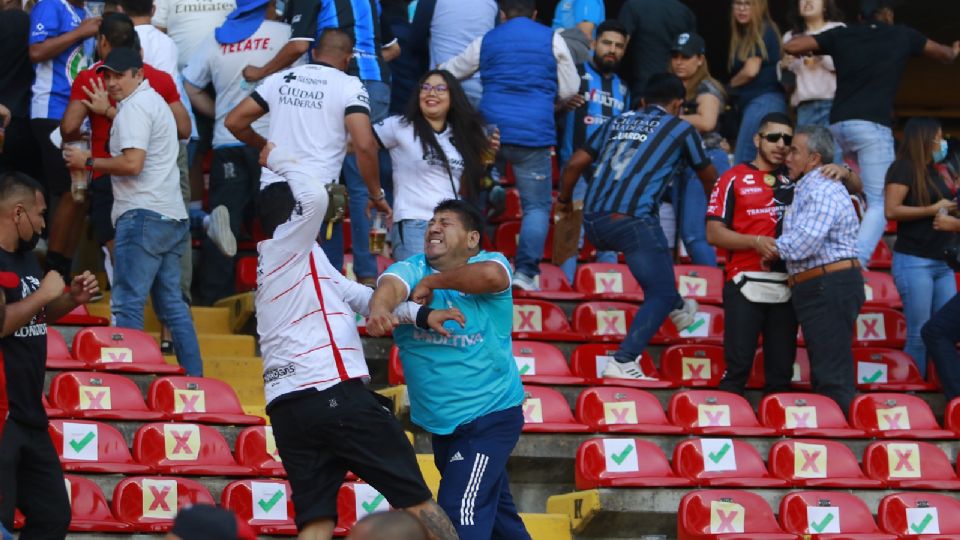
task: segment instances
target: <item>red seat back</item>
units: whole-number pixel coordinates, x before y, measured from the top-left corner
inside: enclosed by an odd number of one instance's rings
[[[668,416],[673,424],[689,428],[720,427],[761,427],[750,405],[742,396],[717,390],[687,390],[672,394],[668,407]]]
[[[882,390],[897,391],[934,390],[933,385],[924,380],[912,358],[906,353],[899,350],[869,347],[863,348],[853,348],[853,354],[856,365],[856,378],[858,388],[862,390]]]
[[[140,371],[164,373],[182,372],[182,368],[166,364],[161,353],[158,345],[150,335],[142,331],[127,328],[107,327],[89,327],[78,332],[74,338],[72,351],[74,358],[85,362],[93,369],[115,369],[125,371]]]
[[[63,372],[55,376],[51,382],[50,393],[52,402],[71,416],[79,416],[86,412],[112,411],[135,418],[147,418],[161,416],[149,410],[137,385],[130,379],[121,375],[101,372]]]
[[[195,421],[222,423],[263,424],[263,419],[245,414],[237,394],[230,385],[218,379],[199,377],[177,376],[169,376],[156,378],[149,387],[147,399],[149,408],[167,413],[176,418]]]
[[[723,347],[714,345],[673,345],[663,351],[660,359],[661,371],[664,377],[681,386],[692,387],[717,387],[726,369]]]
[[[236,462],[252,468],[262,475],[273,476],[286,476],[273,434],[272,426],[252,426],[246,428],[238,435],[235,445]]]
[[[584,378],[588,384],[609,384],[619,386],[631,386],[639,382],[643,386],[669,387],[672,383],[650,384],[646,381],[633,381],[625,379],[604,379],[602,375],[607,363],[615,361],[613,356],[619,347],[615,344],[589,343],[577,346],[572,353],[570,363],[572,372],[576,375]],[[659,374],[649,354],[645,350],[639,361],[640,366],[646,375],[659,378]]]
[[[682,331],[678,332],[672,321],[668,317],[651,341],[657,344],[699,343],[712,344],[722,344],[724,329],[724,313],[722,309],[716,306],[706,305],[700,305],[693,324]]]
[[[585,427],[576,422],[566,399],[560,392],[547,387],[529,385],[524,387],[526,398],[522,407],[526,424],[532,427],[538,424],[568,425],[581,427],[580,431],[585,431]]]
[[[70,369],[84,369],[85,364],[73,358],[65,341],[62,335],[57,329],[52,326],[48,326],[47,331],[47,362],[48,368],[57,368],[69,366]]]
[[[184,478],[164,477],[129,477],[120,481],[114,490],[112,501],[113,514],[122,521],[132,524],[135,530],[146,532],[167,532],[172,526],[173,520],[179,510],[197,504],[216,504],[209,492],[203,485],[196,481]]]
[[[897,349],[902,349],[906,341],[906,321],[903,313],[888,308],[872,307],[863,308],[857,319],[853,345],[861,347],[885,347]]]
[[[953,496],[943,494],[914,492],[889,494],[880,501],[878,512],[878,522],[885,532],[909,538],[922,537],[917,535],[929,535],[933,534],[950,535],[960,534],[960,502]]]
[[[865,449],[863,458],[864,468],[868,476],[882,481],[917,480],[957,480],[957,476],[949,459],[939,447],[930,443],[921,441],[875,441]]]
[[[133,454],[137,462],[157,467],[168,467],[182,465],[228,466],[233,467],[237,466],[226,441],[217,429],[210,426],[185,423],[149,423],[138,429],[134,437]]]
[[[131,530],[131,526],[118,520],[112,513],[105,496],[99,486],[89,478],[66,474],[65,479],[71,506],[71,521],[69,530],[76,532],[125,532]]]
[[[955,433],[960,434],[960,396],[951,400],[947,405],[944,415],[945,428],[954,432]]]
[[[588,388],[582,391],[578,397],[576,405],[576,417],[594,431],[616,431],[622,427],[624,431],[658,433],[681,433],[683,429],[669,424],[657,397],[646,391],[634,388],[609,386]]]
[[[863,271],[866,303],[864,304],[868,306],[886,307],[896,309],[902,309],[902,301],[891,274],[885,272]]]
[[[77,420],[67,420],[51,419],[48,428],[53,445],[57,449],[60,460],[67,470],[84,470],[83,465],[91,465],[97,468],[109,467],[109,465],[128,465],[139,468],[132,458],[123,435],[113,426],[100,422]],[[146,469],[139,472],[148,472]]]
[[[589,298],[597,299],[626,300],[639,302],[643,300],[643,291],[625,264],[596,263],[587,263],[579,266],[576,272],[574,282],[575,289]]]
[[[846,444],[828,439],[787,439],[776,442],[770,449],[768,463],[770,471],[773,475],[798,485],[812,479],[832,479],[839,484],[843,481],[858,480],[858,487],[871,487],[860,467],[857,458]],[[877,484],[872,487],[881,487]]]
[[[870,511],[864,502],[856,496],[848,493],[833,491],[803,491],[789,493],[781,501],[779,513],[780,522],[784,530],[791,533],[806,535],[823,534],[877,534],[881,533]],[[881,540],[885,537],[870,537],[874,540]],[[889,540],[896,540],[896,536],[888,536]]]
[[[808,429],[829,430],[844,430],[853,431],[836,402],[825,396],[809,393],[779,393],[766,396],[762,399],[759,408],[759,417],[762,424],[775,429],[781,433],[792,433],[798,430]],[[844,436],[863,436],[862,430],[859,434],[851,433],[843,433]]]
[[[573,313],[573,327],[575,331],[587,336],[590,340],[603,341],[622,341],[626,335],[639,308],[637,305],[623,302],[607,302],[593,301],[578,304]]]
[[[811,375],[809,358],[807,348],[799,347],[796,352],[791,379],[791,386],[798,389],[809,390],[811,387]],[[765,384],[765,360],[763,354],[763,350],[759,348],[755,355],[747,388],[763,388]]]
[[[662,450],[655,443],[641,439],[610,438],[585,440],[577,450],[575,476],[577,489],[582,490],[614,486],[641,485],[649,482],[653,485],[682,485],[686,483],[676,476]]]
[[[696,482],[715,478],[766,478],[770,477],[762,457],[753,446],[744,441],[735,439],[689,439],[682,441],[674,447],[673,462],[678,475],[692,480]]]
[[[521,223],[520,221],[506,221],[498,225],[494,234],[494,241],[496,250],[501,252],[508,258],[513,259],[516,255]],[[544,253],[541,259],[550,260],[552,256],[552,243],[553,227],[549,227],[547,236],[544,247]]]
[[[906,394],[884,393],[871,393],[857,396],[852,402],[850,416],[854,427],[862,429],[872,434],[884,436],[919,437],[924,438],[949,437],[950,433],[940,428],[928,404],[917,396]]]
[[[232,482],[225,487],[221,495],[221,506],[235,513],[243,520],[250,524],[258,534],[296,534],[296,527],[293,520],[295,516],[290,487],[286,481],[276,480],[251,480],[245,479]]]
[[[698,265],[674,265],[675,279],[678,291],[684,298],[692,298],[702,303],[722,305],[723,272],[720,268]]]
[[[540,336],[555,336],[561,339],[565,336],[569,338],[574,336],[565,314],[557,305],[547,301],[531,299],[516,299],[514,303],[513,318],[513,332],[516,339],[528,339]]]
[[[540,274],[534,279],[540,290],[534,291],[525,291],[521,289],[515,289],[514,294],[515,298],[539,298],[549,300],[579,300],[583,298],[582,294],[575,291],[561,268],[555,265],[544,262],[539,264]]]
[[[887,270],[891,268],[892,264],[892,249],[881,239],[874,251],[868,264],[868,268],[872,270]]]
[[[557,347],[552,344],[534,341],[523,341],[517,340],[512,342],[512,352],[523,382],[546,384],[584,384],[585,380],[581,377],[575,376],[571,373],[570,368],[564,355]]]
[[[257,257],[251,256],[239,257],[236,264],[235,275],[237,293],[255,290],[257,286]]]
[[[370,485],[363,483],[346,482],[340,486],[337,498],[337,509],[338,519],[333,536],[346,536],[356,523],[368,514],[391,510],[390,506],[382,494]]]
[[[796,538],[796,535],[783,533],[769,505],[761,496],[748,491],[713,489],[689,492],[682,498],[678,512],[678,540],[697,540],[711,538],[718,538],[718,535],[731,535],[730,538],[755,538],[776,539]]]
[[[405,380],[402,363],[399,353],[399,349],[395,344],[391,348],[388,364],[388,383],[393,386],[398,385],[405,384]]]

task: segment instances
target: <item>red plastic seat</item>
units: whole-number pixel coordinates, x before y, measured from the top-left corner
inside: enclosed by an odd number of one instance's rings
[[[494,243],[496,247],[496,251],[501,251],[508,259],[513,259],[516,255],[519,236],[521,225],[521,221],[507,221],[499,224],[496,229],[494,235]],[[553,227],[551,226],[548,230],[547,236],[544,247],[543,260],[550,260],[552,256],[552,245]]]
[[[235,455],[238,463],[251,468],[260,476],[275,477],[286,477],[287,474],[278,453],[271,426],[253,426],[245,428],[238,436],[235,445]]]
[[[167,415],[163,412],[150,410],[145,403],[139,388],[132,380],[119,374],[87,371],[83,372],[64,372],[55,376],[51,382],[50,393],[53,403],[71,417],[88,419],[138,421],[153,421],[166,419]]]
[[[523,340],[556,341],[584,341],[585,337],[572,330],[563,310],[555,304],[547,301],[531,299],[516,299],[514,303],[513,316],[513,338]]]
[[[588,439],[579,446],[576,456],[575,481],[578,491],[603,487],[679,487],[692,485],[689,479],[677,477],[662,450],[654,443],[641,439],[626,438],[610,439]]]
[[[901,540],[942,539],[954,540],[960,537],[960,502],[954,496],[932,493],[911,492],[887,495],[880,502],[878,512],[878,523],[883,531],[898,535]]]
[[[587,263],[579,266],[575,274],[574,285],[577,291],[594,300],[624,301],[631,302],[642,302],[644,298],[643,291],[625,264],[596,263]]]
[[[856,496],[848,493],[829,491],[804,491],[788,493],[781,501],[779,513],[780,523],[785,531],[818,540],[897,540],[897,536],[882,533],[865,503]]]
[[[954,432],[940,428],[928,404],[917,396],[905,394],[883,393],[857,395],[852,402],[850,416],[854,428],[864,429],[870,436],[886,438],[928,439],[955,438]]]
[[[700,303],[718,305],[723,305],[722,292],[724,282],[722,270],[715,267],[696,265],[674,265],[675,279],[678,291],[684,298],[693,298]]]
[[[504,210],[488,220],[493,223],[499,223],[507,221],[517,221],[521,220],[523,215],[519,191],[517,188],[512,187],[504,189],[505,196],[504,203]]]
[[[748,491],[713,489],[688,492],[681,500],[677,517],[678,540],[798,540],[798,535],[784,533],[775,519],[769,504],[759,495]]]
[[[612,302],[590,301],[577,305],[572,315],[574,331],[586,336],[590,341],[620,343],[625,337],[638,309],[638,305],[622,302]]]
[[[960,435],[960,396],[950,401],[947,405],[944,416],[945,428],[953,432],[958,435]]]
[[[221,496],[221,505],[234,513],[249,524],[258,535],[285,535],[294,536],[298,532],[293,520],[295,514],[289,485],[286,481],[270,480],[253,480],[245,479],[232,482],[225,487]]]
[[[126,328],[106,327],[85,328],[76,334],[72,349],[73,357],[86,363],[89,369],[126,372],[145,373],[180,374],[184,372],[181,367],[167,364],[164,359],[157,343],[150,335],[142,331]]]
[[[593,431],[607,433],[674,434],[682,434],[684,431],[682,427],[672,425],[668,422],[658,399],[650,393],[640,389],[623,387],[596,387],[583,390],[578,397],[576,405],[576,417]]]
[[[798,347],[796,353],[791,380],[791,387],[800,390],[810,390],[812,386],[811,381],[811,371],[807,348]],[[762,348],[755,353],[754,361],[747,385],[748,388],[763,388],[765,385],[765,361]]]
[[[42,405],[48,418],[58,418],[67,416],[63,410],[52,406],[48,400],[46,395],[42,395]],[[3,419],[6,415],[6,411],[5,408],[0,408],[0,431],[2,431]],[[1,377],[0,382],[5,383]]]
[[[906,341],[906,320],[902,313],[889,308],[869,307],[861,310],[856,323],[853,345],[857,347],[883,347],[897,349],[903,349]]]
[[[722,309],[716,306],[706,305],[700,305],[693,324],[682,331],[678,332],[672,321],[667,318],[652,339],[650,343],[663,345],[680,344],[709,344],[722,345],[724,330],[724,313]]]
[[[586,380],[580,376],[573,375],[565,357],[559,349],[551,344],[533,341],[512,341],[512,347],[513,355],[522,379],[524,383],[552,385],[586,385]]]
[[[252,256],[238,257],[235,269],[235,286],[238,293],[255,290],[257,286],[257,257]]]
[[[198,504],[216,505],[213,498],[205,487],[197,481],[178,477],[129,477],[120,481],[114,490],[112,500],[112,509],[115,516],[120,520],[132,525],[133,531],[159,533],[169,531],[179,510]]]
[[[820,439],[785,439],[777,442],[771,447],[768,458],[769,469],[774,476],[786,480],[794,487],[860,489],[877,489],[883,487],[883,483],[879,480],[868,478],[860,468],[857,458],[846,444],[832,440]]]
[[[117,533],[128,532],[132,531],[132,526],[117,519],[112,512],[105,496],[99,486],[93,481],[87,478],[73,475],[65,475],[65,482],[68,492],[71,509],[71,521],[68,529],[73,532],[113,532]]]
[[[612,344],[591,343],[577,346],[571,356],[571,370],[573,374],[584,378],[591,385],[628,387],[639,388],[670,388],[674,386],[672,382],[665,380],[660,380],[660,375],[656,368],[650,355],[645,351],[639,361],[640,366],[645,374],[656,379],[646,380],[641,380],[614,378],[604,378],[602,375],[607,363],[614,361],[613,357],[618,347]]]
[[[673,464],[678,476],[690,479],[695,485],[717,487],[788,487],[787,481],[773,476],[769,473],[759,453],[747,442],[734,439],[686,439],[674,447]]]
[[[526,398],[522,406],[525,422],[522,432],[558,432],[581,433],[590,431],[587,426],[576,421],[564,396],[557,391],[550,388],[537,386],[524,386]]]
[[[154,379],[149,388],[147,398],[148,405],[151,409],[163,412],[176,421],[239,425],[262,425],[266,422],[261,417],[245,414],[236,393],[230,385],[217,379],[199,377],[170,376]]]
[[[831,399],[823,395],[808,393],[777,393],[765,396],[759,406],[759,419],[762,424],[776,430],[778,434],[789,437],[857,438],[866,437],[864,430],[850,427],[839,406]]]
[[[63,326],[80,326],[84,327],[95,326],[106,326],[111,323],[107,318],[91,315],[85,304],[80,304],[52,324]]]
[[[334,532],[334,536],[347,536],[352,528],[357,522],[368,514],[390,510],[391,508],[384,496],[371,486],[360,482],[345,482],[339,489],[337,499],[337,508],[338,520]]]
[[[776,435],[776,429],[761,426],[750,405],[742,396],[717,390],[687,390],[672,394],[668,407],[668,417],[672,424],[683,427],[691,433],[699,435],[766,436]]]
[[[868,268],[872,270],[889,270],[892,265],[892,249],[881,239],[874,251],[868,264]]]
[[[57,449],[63,470],[68,471],[98,473],[139,474],[148,474],[152,472],[151,467],[137,463],[133,460],[124,437],[116,428],[100,422],[71,420],[51,420],[48,429],[53,445]]]
[[[135,433],[133,445],[133,454],[136,461],[149,466],[161,474],[231,476],[255,476],[255,471],[250,467],[236,463],[224,438],[216,428],[204,425],[180,423],[151,423],[143,426]]]
[[[515,298],[534,298],[555,301],[571,301],[580,300],[584,298],[583,294],[574,290],[563,271],[559,266],[547,263],[542,263],[539,265],[540,273],[535,280],[539,288],[539,291],[525,291],[521,289],[514,289],[513,293]]]
[[[80,370],[87,369],[86,363],[77,360],[72,357],[65,341],[62,335],[57,329],[52,326],[48,326],[47,331],[47,358],[46,365],[47,369],[68,370]]]
[[[874,307],[885,307],[898,310],[903,308],[902,301],[891,274],[885,272],[863,271],[865,294],[866,299],[865,306]]]
[[[405,384],[402,362],[399,355],[399,348],[394,344],[391,348],[388,364],[388,384],[392,386]]]
[[[718,386],[726,369],[725,359],[723,347],[714,345],[675,345],[669,347],[662,352],[660,360],[661,372],[664,377],[679,386],[690,387],[709,387],[714,388]]]
[[[853,355],[856,366],[856,377],[858,391],[881,391],[894,392],[917,391],[936,391],[936,385],[924,380],[912,358],[905,352],[898,350],[879,348],[867,347],[853,349]]]
[[[922,441],[876,441],[868,446],[864,452],[863,460],[865,472],[869,477],[882,481],[886,487],[896,489],[960,490],[960,481],[947,456],[938,446]]]

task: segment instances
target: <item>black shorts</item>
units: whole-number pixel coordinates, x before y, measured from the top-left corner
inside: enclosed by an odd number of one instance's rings
[[[89,188],[90,212],[90,219],[95,240],[98,244],[102,245],[114,239],[115,231],[111,217],[112,207],[114,202],[111,179],[110,175],[102,175],[94,178]]]
[[[31,122],[31,129],[39,146],[42,163],[42,177],[37,179],[45,189],[48,206],[51,200],[69,190],[71,183],[70,174],[67,168],[60,148],[54,146],[50,139],[51,132],[59,127],[60,121],[56,119],[45,119],[33,118]]]
[[[399,423],[374,392],[367,390],[360,380],[352,379],[322,391],[304,391],[271,403],[268,409],[278,450],[289,479],[296,516],[295,520],[299,530],[312,521],[325,518],[337,520],[337,495],[346,473],[350,471],[379,491],[394,508],[406,508],[420,504],[432,498],[420,472],[415,453]]]
[[[22,538],[65,538],[71,518],[71,507],[64,485],[64,477],[57,452],[46,428],[29,426],[9,418],[4,422],[0,438],[0,521],[8,530],[12,530],[15,507],[20,509],[27,519],[26,527],[21,531]]]

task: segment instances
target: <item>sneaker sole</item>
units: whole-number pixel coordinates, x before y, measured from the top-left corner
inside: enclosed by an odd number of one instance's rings
[[[229,212],[225,206],[218,206],[210,213],[210,224],[207,233],[208,236],[221,253],[225,256],[230,257],[235,257],[237,250],[236,239],[230,228],[229,217]]]

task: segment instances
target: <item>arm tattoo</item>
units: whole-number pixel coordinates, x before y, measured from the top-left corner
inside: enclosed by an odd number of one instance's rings
[[[431,539],[436,540],[458,540],[458,535],[450,520],[441,508],[435,502],[430,501],[427,507],[416,513],[416,515],[428,532]]]

